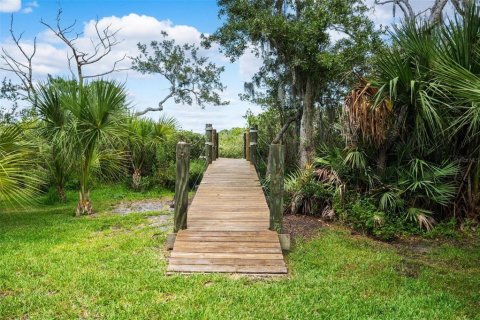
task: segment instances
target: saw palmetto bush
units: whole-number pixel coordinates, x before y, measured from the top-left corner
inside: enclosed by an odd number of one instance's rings
[[[370,169],[374,177],[373,183],[363,190],[376,199],[380,210],[393,212],[407,220],[413,220],[426,229],[432,228],[435,217],[479,218],[480,138],[480,8],[472,1],[465,9],[464,14],[455,16],[438,25],[432,25],[422,21],[406,21],[400,26],[395,26],[390,33],[392,41],[391,46],[375,58],[374,73],[366,80],[362,80],[346,99],[344,106],[344,131],[348,147],[364,154],[366,163],[362,163],[357,155],[352,155],[351,164],[362,165]],[[360,181],[354,183],[357,188]]]
[[[146,174],[151,174],[155,166],[157,150],[163,144],[174,134],[178,125],[175,119],[167,116],[161,116],[158,121],[133,117],[128,120],[128,127],[129,135],[127,141],[127,148],[132,169],[132,186],[136,191],[141,187],[142,177]]]
[[[42,176],[39,172],[35,170],[36,165],[35,160],[36,147],[32,143],[26,139],[24,134],[26,129],[23,125],[3,124],[0,127],[0,202],[7,202],[17,204],[22,204],[33,200],[34,196],[38,194],[39,188],[43,181]]]
[[[125,171],[126,165],[126,154],[121,147],[128,133],[126,125],[127,107],[126,92],[123,86],[115,82],[99,80],[80,86],[75,81],[59,81],[46,83],[39,86],[38,90],[39,94],[36,101],[41,122],[40,132],[52,146],[51,165],[53,174],[59,176],[55,179],[58,187],[68,173],[67,169],[72,168],[79,181],[79,199],[76,211],[77,215],[93,213],[93,208],[90,198],[90,192],[93,177],[98,176],[107,179],[120,179]]]
[[[40,120],[38,123],[38,131],[40,140],[37,140],[37,144],[42,152],[40,152],[48,172],[50,183],[54,185],[59,199],[64,202],[66,201],[65,186],[73,165],[71,153],[72,153],[70,141],[66,136],[67,132],[67,126],[71,120],[71,114],[63,104],[61,100],[63,90],[68,90],[68,86],[74,86],[77,84],[59,79],[55,79],[54,81],[38,86],[37,91],[36,107]]]

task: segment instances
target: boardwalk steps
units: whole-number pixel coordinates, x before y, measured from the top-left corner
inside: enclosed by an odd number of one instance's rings
[[[287,271],[277,233],[269,230],[269,209],[255,169],[249,162],[243,159],[229,159],[219,158],[209,166],[188,211],[187,224],[187,229],[179,231],[169,261],[167,271],[187,273],[196,272],[216,272],[239,273],[268,274],[285,274]]]

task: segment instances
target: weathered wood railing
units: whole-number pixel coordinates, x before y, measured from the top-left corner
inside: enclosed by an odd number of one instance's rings
[[[176,149],[176,177],[175,184],[174,207],[174,233],[176,233],[180,230],[187,228],[188,195],[189,170],[190,154],[190,144],[183,142],[178,142]],[[217,131],[213,128],[212,124],[206,124],[205,135],[205,141],[206,161],[208,165],[218,159],[219,151],[218,144],[219,140]]]
[[[283,225],[282,221],[284,209],[283,204],[284,176],[284,169],[285,147],[281,144],[270,144],[269,149],[266,178],[265,180],[269,183],[269,191],[268,201],[270,212],[270,230],[277,231],[280,235],[283,231]],[[257,143],[258,139],[258,126],[253,124],[244,134],[244,158],[252,163],[256,167],[258,173],[258,160],[259,156]]]

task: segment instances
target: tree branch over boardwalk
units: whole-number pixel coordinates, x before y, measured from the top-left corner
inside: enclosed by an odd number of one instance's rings
[[[223,101],[219,94],[225,89],[220,80],[220,76],[224,69],[209,61],[207,57],[200,56],[199,51],[199,47],[193,44],[186,44],[180,45],[175,43],[175,40],[165,39],[169,35],[162,31],[163,41],[151,41],[149,48],[144,44],[138,43],[140,55],[132,59],[132,69],[140,72],[143,74],[159,74],[170,84],[169,93],[158,103],[158,107],[150,107],[136,113],[137,116],[143,115],[149,112],[156,111],[162,111],[165,103],[169,100],[173,98],[176,103],[180,103],[191,105],[195,103],[203,108],[206,104],[225,105],[229,103],[228,101]]]

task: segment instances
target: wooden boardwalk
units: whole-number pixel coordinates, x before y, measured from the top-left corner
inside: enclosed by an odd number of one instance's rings
[[[269,274],[285,274],[287,271],[277,233],[269,230],[269,209],[254,167],[247,161],[243,159],[231,159],[219,158],[209,166],[205,174],[191,205],[188,210],[187,229],[179,231],[169,261],[168,272],[215,272]]]

